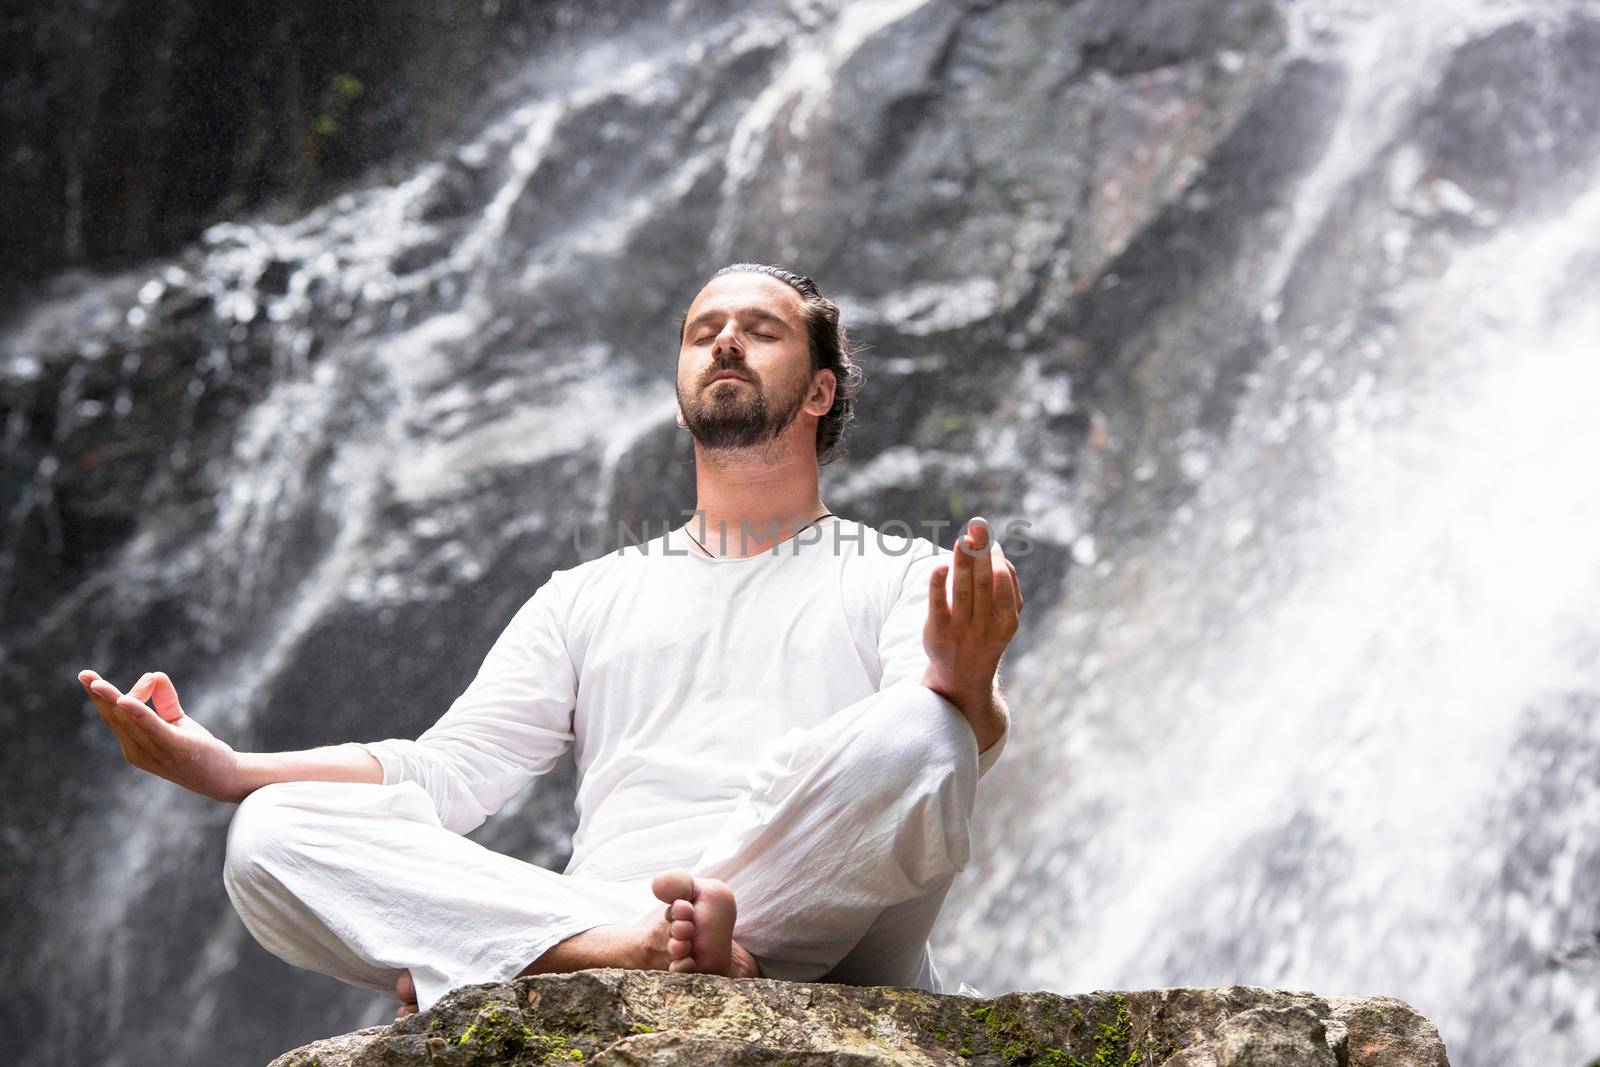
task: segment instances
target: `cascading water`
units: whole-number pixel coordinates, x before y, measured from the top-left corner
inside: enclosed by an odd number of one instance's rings
[[[685,442],[672,426],[671,323],[702,275],[728,259],[792,260],[838,294],[869,348],[867,402],[847,460],[823,472],[828,506],[868,521],[1028,520],[1027,622],[1005,670],[1018,734],[985,792],[978,857],[944,914],[941,965],[986,990],[1247,983],[1402,996],[1438,1022],[1456,1064],[1583,1063],[1600,1052],[1600,628],[1600,479],[1595,478],[1600,196],[1600,14],[1586,4],[1449,3],[1407,11],[1367,3],[991,4],[903,0],[672,8],[614,32],[574,35],[536,57],[493,121],[393,182],[372,181],[293,221],[234,220],[169,262],[64,286],[0,334],[7,474],[0,582],[7,851],[5,1024],[30,1064],[244,1063],[390,1014],[369,995],[279,965],[244,935],[219,883],[228,808],[130,770],[71,680],[87,664],[122,680],[156,667],[175,676],[189,712],[242,749],[273,749],[419,733],[462,688],[503,623],[551,569],[599,554],[612,523],[673,520],[693,499]],[[530,789],[474,836],[495,848],[559,866],[571,828],[568,767]]]
[[[1600,212],[1600,168],[1574,169],[1574,197],[1511,222],[1423,164],[1415,139],[1415,95],[1463,40],[1506,38],[1504,9],[1422,11],[1375,20],[1337,43],[1376,67],[1346,66],[1352,83],[1323,158],[1302,182],[1283,252],[1294,268],[1266,271],[1264,357],[1243,378],[1224,442],[1163,441],[1196,490],[1155,529],[1132,532],[1144,505],[1106,507],[1102,558],[1079,572],[1048,623],[1060,654],[1016,666],[1013,688],[1046,713],[1024,718],[1026,766],[1016,766],[984,818],[985,863],[960,902],[983,916],[954,936],[961,960],[991,984],[1073,988],[1245,982],[1337,993],[1383,988],[1431,1014],[1460,1063],[1584,1063],[1600,1042],[1600,699],[1600,634],[1591,617],[1600,595],[1600,482],[1593,464],[1600,438],[1591,400],[1600,384],[1600,325],[1593,274]],[[1133,483],[1157,478],[1162,457],[1116,456]],[[1421,219],[1476,236],[1453,248]],[[1373,242],[1363,249],[1335,232],[1342,225]]]
[[[1600,218],[1600,186],[1559,220],[1508,230],[1431,282],[1400,294],[1401,321],[1349,342],[1339,365],[1317,344],[1284,344],[1252,379],[1225,449],[1207,458],[1203,485],[1159,537],[1093,566],[1048,623],[1073,653],[1019,664],[1015,689],[1051,712],[1026,719],[1028,766],[1015,769],[983,823],[988,854],[963,903],[982,914],[954,935],[963,961],[992,985],[1085,988],[1240,982],[1341,993],[1381,988],[1427,1011],[1454,1046],[1454,1063],[1583,1062],[1600,1029],[1595,887],[1600,881],[1600,657],[1593,607],[1600,592],[1600,485],[1592,467],[1600,436],[1591,401],[1600,382],[1593,284],[1577,267]]]

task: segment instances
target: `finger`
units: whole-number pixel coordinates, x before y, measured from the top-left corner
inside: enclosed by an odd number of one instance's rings
[[[78,678],[86,693],[96,709],[109,726],[114,726],[108,714],[105,699],[95,692],[95,683],[103,681],[96,672],[87,669],[79,672]]]
[[[153,672],[151,698],[157,712],[162,719],[170,723],[176,723],[184,717],[184,712],[181,706],[174,684],[164,672]]]
[[[144,747],[148,755],[158,762],[164,762],[171,754],[170,739],[164,733],[172,728],[143,703],[130,696],[124,696],[117,704],[116,708],[132,725],[132,734]]]
[[[96,672],[87,669],[79,672],[78,677],[80,684],[90,699],[98,704],[98,697],[94,694],[93,687],[94,683],[101,680]]]
[[[84,681],[84,687],[92,705],[101,719],[117,738],[125,756],[131,758],[131,753],[138,751],[125,736],[125,728],[113,711],[114,701],[108,701],[94,691],[93,683],[101,680],[93,671],[85,671],[79,678],[83,682],[83,675],[91,676],[92,681]]]
[[[87,695],[93,705],[100,714],[102,718],[106,720],[108,726],[114,725],[109,717],[109,706],[104,697],[97,693],[94,687],[95,683],[101,681],[93,672],[85,672],[90,678],[86,682],[80,675],[80,680]]]
[[[993,611],[996,618],[1003,620],[1014,619],[1020,609],[1016,599],[1016,589],[1009,561],[1004,558],[1003,551],[997,543],[995,548],[997,560],[992,579],[994,588],[993,599]]]
[[[929,616],[937,625],[942,627],[948,623],[950,615],[950,607],[946,594],[946,581],[950,572],[950,567],[940,563],[930,573],[928,593]]]
[[[972,586],[973,568],[973,555],[964,530],[955,541],[953,568],[951,621],[958,624],[970,621],[972,613],[973,590]]]
[[[158,760],[158,752],[137,723],[128,707],[124,706],[124,701],[142,707],[134,698],[125,698],[108,683],[102,680],[93,687],[95,692],[105,704],[106,712],[124,747],[124,753],[133,763],[141,759],[153,763]]]
[[[121,720],[132,725],[131,733],[136,733],[136,740],[144,739],[147,732],[141,729],[137,719],[129,715],[127,708],[133,703],[143,708],[151,677],[148,673],[142,676],[117,700],[112,702],[113,714],[120,714]],[[144,747],[148,751],[152,751],[147,743]]]
[[[973,598],[972,615],[974,619],[988,619],[993,612],[993,541],[988,521],[980,516],[969,521],[968,534],[973,546]]]
[[[997,603],[1003,594],[1009,598],[1010,610],[1020,613],[1022,606],[1021,590],[1015,566],[1006,555],[1002,542],[995,541],[995,553],[998,565],[996,569],[998,587],[1001,591],[996,594]]]
[[[100,677],[88,687],[91,694],[110,705],[114,704],[123,695],[115,686]]]
[[[126,691],[125,697],[133,699],[143,705],[147,702],[153,682],[153,674],[146,672]]]
[[[83,672],[94,676],[94,681],[86,687],[102,719],[117,737],[125,758],[136,766],[156,759],[156,752],[126,712],[119,707],[119,702],[122,698],[116,687],[93,672]]]

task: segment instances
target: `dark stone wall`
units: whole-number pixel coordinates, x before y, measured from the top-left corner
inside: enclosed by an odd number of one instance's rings
[[[508,74],[533,40],[557,30],[572,8],[543,0],[438,4],[413,0],[353,0],[328,5],[305,0],[144,0],[59,0],[22,6],[0,17],[0,238],[0,316],[63,267],[120,265],[173,250],[213,222],[272,204],[289,213],[325,199],[340,184],[453,128],[477,98]]]

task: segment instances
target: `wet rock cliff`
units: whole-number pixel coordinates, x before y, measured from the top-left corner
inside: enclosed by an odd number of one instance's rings
[[[738,258],[790,262],[819,278],[863,343],[867,383],[846,456],[821,475],[829,509],[869,523],[1028,522],[1012,542],[1030,613],[1004,669],[1017,733],[980,799],[972,865],[955,886],[934,945],[943,972],[990,990],[1256,986],[1393,992],[1435,1020],[1462,1064],[1587,1063],[1600,1051],[1600,480],[1600,360],[1600,15],[1588,0],[1440,0],[707,0],[695,3],[480,5],[448,26],[435,3],[81,3],[0,22],[1,48],[41,41],[29,62],[0,64],[3,285],[29,280],[0,328],[0,943],[16,966],[0,977],[0,1026],[30,1065],[244,1064],[386,1015],[380,998],[284,966],[247,937],[220,884],[228,809],[131,770],[73,678],[86,665],[124,682],[165,669],[199,722],[246,751],[418,735],[460,694],[505,622],[549,574],[616,547],[618,526],[675,523],[693,500],[690,444],[672,420],[675,317],[709,270]],[[474,833],[480,843],[558,869],[568,854],[574,767],[564,763]]]

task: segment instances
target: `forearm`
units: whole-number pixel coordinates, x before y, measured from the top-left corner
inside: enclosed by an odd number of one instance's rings
[[[263,785],[281,782],[308,781],[325,781],[382,784],[385,772],[377,759],[357,744],[350,743],[305,750],[269,753],[237,753],[238,764],[235,777],[237,801]]]

